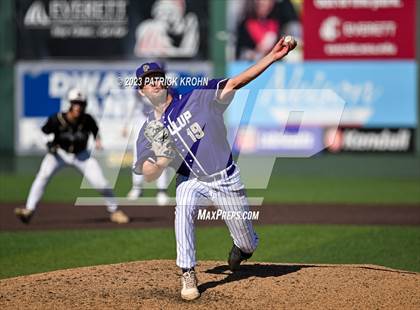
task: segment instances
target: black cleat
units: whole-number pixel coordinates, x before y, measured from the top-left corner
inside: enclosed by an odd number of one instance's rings
[[[246,253],[242,251],[235,245],[234,244],[229,254],[228,262],[229,268],[232,271],[238,270],[242,261],[249,259],[251,257],[253,253]]]

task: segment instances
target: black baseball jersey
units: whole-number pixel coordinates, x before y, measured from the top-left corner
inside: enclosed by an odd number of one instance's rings
[[[96,138],[98,134],[98,127],[92,116],[88,114],[83,114],[77,121],[73,123],[67,120],[66,113],[57,113],[57,114],[50,116],[45,124],[42,128],[42,131],[47,134],[54,134],[54,139],[51,143],[71,153],[78,153],[86,149],[90,133]]]

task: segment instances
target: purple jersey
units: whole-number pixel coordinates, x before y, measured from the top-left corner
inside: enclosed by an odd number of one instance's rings
[[[193,177],[200,177],[210,175],[220,171],[231,165],[232,161],[231,148],[227,140],[227,134],[223,116],[227,104],[218,102],[216,98],[219,90],[225,86],[227,79],[214,79],[208,81],[207,85],[196,89],[181,96],[173,96],[173,99],[163,114],[160,120],[169,131],[177,153],[177,157],[171,164],[180,174]],[[148,158],[157,159],[150,147],[150,142],[145,138],[144,133],[145,126],[150,121],[155,119],[153,110],[149,115],[139,134],[137,141],[137,160],[136,167],[141,167]]]

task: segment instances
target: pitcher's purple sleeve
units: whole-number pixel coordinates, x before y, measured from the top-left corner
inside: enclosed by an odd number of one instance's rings
[[[208,81],[207,85],[202,86],[194,90],[193,93],[195,93],[200,96],[200,100],[201,104],[205,104],[213,102],[219,102],[217,98],[220,94],[221,90],[225,87],[226,84],[229,79],[225,78],[227,79],[212,79]]]

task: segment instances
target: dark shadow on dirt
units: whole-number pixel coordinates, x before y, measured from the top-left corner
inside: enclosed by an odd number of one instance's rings
[[[219,266],[205,271],[205,273],[216,274],[226,274],[226,277],[224,279],[217,281],[213,281],[201,284],[198,288],[201,293],[205,292],[207,289],[211,288],[231,282],[235,281],[239,281],[251,277],[259,277],[263,278],[268,277],[278,277],[286,275],[291,273],[296,272],[303,268],[313,267],[310,265],[291,265],[257,264],[251,265],[242,265],[238,271],[232,272],[229,269],[227,265]]]

